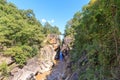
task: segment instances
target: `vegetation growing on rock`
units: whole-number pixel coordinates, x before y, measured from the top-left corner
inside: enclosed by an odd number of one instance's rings
[[[13,3],[10,3],[5,0],[0,0],[0,55],[7,57],[12,57],[13,61],[18,64],[18,65],[22,67],[25,63],[26,63],[27,59],[31,58],[36,55],[38,54],[40,49],[43,45],[44,40],[48,34],[52,33],[56,34],[60,34],[60,32],[57,26],[52,26],[48,23],[46,23],[50,25],[47,25],[43,26],[36,18],[34,13],[31,9],[25,10],[18,9]],[[1,66],[4,66],[0,68],[1,69],[5,66],[3,65]]]
[[[74,37],[73,49],[71,52],[72,60],[76,62],[76,65],[73,66],[74,70],[80,70],[79,73],[79,79],[82,80],[104,80],[111,80],[120,79],[120,75],[119,77],[120,71],[119,73],[120,65],[120,34],[120,10],[120,1],[118,0],[90,0],[89,4],[84,6],[82,11],[80,12],[75,13],[75,14],[71,20],[69,21],[68,22],[66,26],[65,35],[69,35],[72,37]],[[84,57],[87,56],[86,58]]]

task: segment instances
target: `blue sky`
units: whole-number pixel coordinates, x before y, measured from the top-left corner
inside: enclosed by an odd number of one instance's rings
[[[8,0],[6,1],[14,3],[19,9],[32,9],[35,14],[36,18],[43,24],[44,24],[44,22],[48,21],[51,25],[55,25],[59,27],[59,29],[63,34],[65,27],[65,26],[68,20],[70,20],[77,11],[81,11],[82,7],[87,4],[90,0]]]

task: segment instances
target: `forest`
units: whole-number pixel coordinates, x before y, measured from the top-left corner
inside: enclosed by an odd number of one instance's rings
[[[83,6],[82,11],[80,11],[76,12],[72,18],[66,23],[64,37],[68,36],[72,38],[73,39],[72,43],[68,45],[70,48],[70,59],[72,63],[71,68],[72,66],[72,72],[77,72],[79,76],[79,80],[120,80],[120,0],[90,0],[90,1],[87,5]],[[58,28],[57,26],[53,26],[49,23],[47,22],[43,25],[41,24],[39,20],[37,20],[34,13],[31,9],[25,10],[19,9],[12,3],[8,2],[5,0],[0,0],[0,56],[2,55],[3,56],[12,57],[13,61],[21,67],[25,65],[27,60],[37,55],[40,48],[44,46],[44,41],[48,34],[55,34],[60,35],[61,33]],[[2,62],[2,64],[0,64],[0,71],[3,76],[8,76],[10,70],[6,62]]]
[[[71,58],[75,63],[72,67],[73,70],[76,71],[78,70],[79,72],[79,80],[119,80],[120,78],[119,76],[120,72],[120,30],[120,1],[118,0],[90,0],[89,4],[84,6],[82,10],[75,13],[72,19],[69,20],[66,25],[65,36],[70,36],[75,39],[74,40],[69,46],[71,46],[73,47],[70,53],[72,57]],[[83,59],[85,55],[86,57],[86,59],[82,62],[80,63],[82,57]],[[83,71],[79,71],[79,69],[81,70],[82,67],[86,68]]]
[[[14,60],[19,66],[23,66],[25,64],[27,59],[31,58],[36,55],[37,55],[39,49],[44,45],[43,42],[45,38],[48,34],[61,34],[57,26],[53,26],[51,25],[47,22],[43,25],[37,20],[34,13],[31,9],[25,10],[18,9],[14,4],[9,2],[9,3],[5,0],[0,0],[0,55],[9,56],[13,58],[13,62]],[[4,73],[3,74],[7,75],[8,69],[8,68],[5,62],[3,62],[0,66],[0,71]]]

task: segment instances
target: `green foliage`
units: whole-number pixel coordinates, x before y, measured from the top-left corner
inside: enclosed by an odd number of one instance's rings
[[[9,73],[9,69],[6,63],[7,62],[3,62],[0,66],[0,74],[3,76],[7,77]]]
[[[32,57],[36,55],[39,53],[39,49],[43,46],[43,40],[46,38],[44,37],[50,33],[60,34],[59,30],[57,26],[52,26],[48,23],[44,28],[42,25],[36,18],[34,13],[31,9],[25,10],[21,10],[17,8],[14,4],[10,3],[9,3],[5,0],[0,0],[0,46],[4,48],[0,50],[4,55],[11,56],[15,61],[17,63],[21,66],[23,66],[27,59]]]
[[[101,80],[104,78],[108,80],[110,80],[109,76],[110,77],[114,77],[113,76],[111,72],[114,68],[111,67],[118,66],[119,66],[120,58],[119,60],[120,54],[119,56],[120,50],[120,30],[119,17],[118,19],[120,12],[120,4],[119,6],[120,1],[118,0],[91,0],[88,5],[84,6],[82,12],[77,12],[71,20],[67,24],[65,32],[65,35],[69,35],[74,38],[73,50],[71,52],[72,59],[75,61],[80,59],[79,58],[83,55],[83,51],[86,50],[88,59],[90,66],[86,66],[90,69],[88,71],[87,69],[83,75],[85,77],[87,74],[87,80]],[[99,74],[100,72],[99,77],[94,77],[97,71]],[[92,73],[90,72],[93,71]],[[81,77],[80,79],[82,80]],[[98,67],[100,68],[97,68]]]
[[[14,56],[14,58],[15,62],[19,64],[20,68],[21,67],[25,64],[27,58],[26,54],[15,53],[17,54]]]
[[[54,26],[50,25],[47,21],[44,26],[43,32],[45,32],[43,33],[47,35],[50,34],[56,34],[60,35],[61,34],[57,26]]]
[[[0,9],[2,13],[0,13],[1,17],[0,18],[0,35],[2,39],[3,40],[0,40],[1,43],[7,46],[11,46],[19,44],[23,45],[26,44],[31,45],[35,44],[39,44],[39,46],[44,38],[44,35],[42,31],[43,29],[42,25],[37,21],[34,14],[32,10],[19,10],[13,5],[9,3],[5,3],[7,4],[0,7],[2,8]],[[2,9],[3,8],[5,9]]]
[[[24,45],[22,46],[14,46],[10,48],[9,48],[3,53],[6,55],[13,56],[13,58],[15,61],[17,63],[21,66],[23,66],[26,61],[28,57],[33,56],[34,52],[33,54],[29,54],[31,53],[35,50],[33,49],[32,48],[32,47]]]
[[[37,45],[35,46],[36,45],[32,46],[32,51],[30,53],[30,57],[32,57],[36,55],[37,55],[37,54],[39,50],[38,46]]]

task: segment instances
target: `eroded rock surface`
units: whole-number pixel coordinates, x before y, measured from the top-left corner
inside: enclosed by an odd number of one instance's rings
[[[17,72],[16,70],[16,73],[12,73],[13,77],[12,76],[11,80],[26,80],[26,79],[31,77],[31,75],[34,75],[39,72],[39,73],[43,73],[50,70],[53,65],[53,60],[56,53],[51,45],[47,45],[49,46],[44,46],[46,47],[42,48],[40,52],[41,52],[40,56],[32,58],[33,59],[28,60],[27,64],[21,69],[20,68]]]
[[[52,67],[54,64],[54,60],[56,53],[55,49],[59,46],[60,42],[59,44],[59,39],[57,38],[60,38],[56,35],[51,35],[53,36],[48,36],[48,39],[50,44],[48,44],[42,48],[40,49],[39,54],[35,57],[27,61],[27,64],[21,69],[14,68],[11,72],[12,77],[11,75],[10,80],[36,80],[35,77],[35,75],[39,73],[40,74],[44,73],[45,72],[50,71]]]

